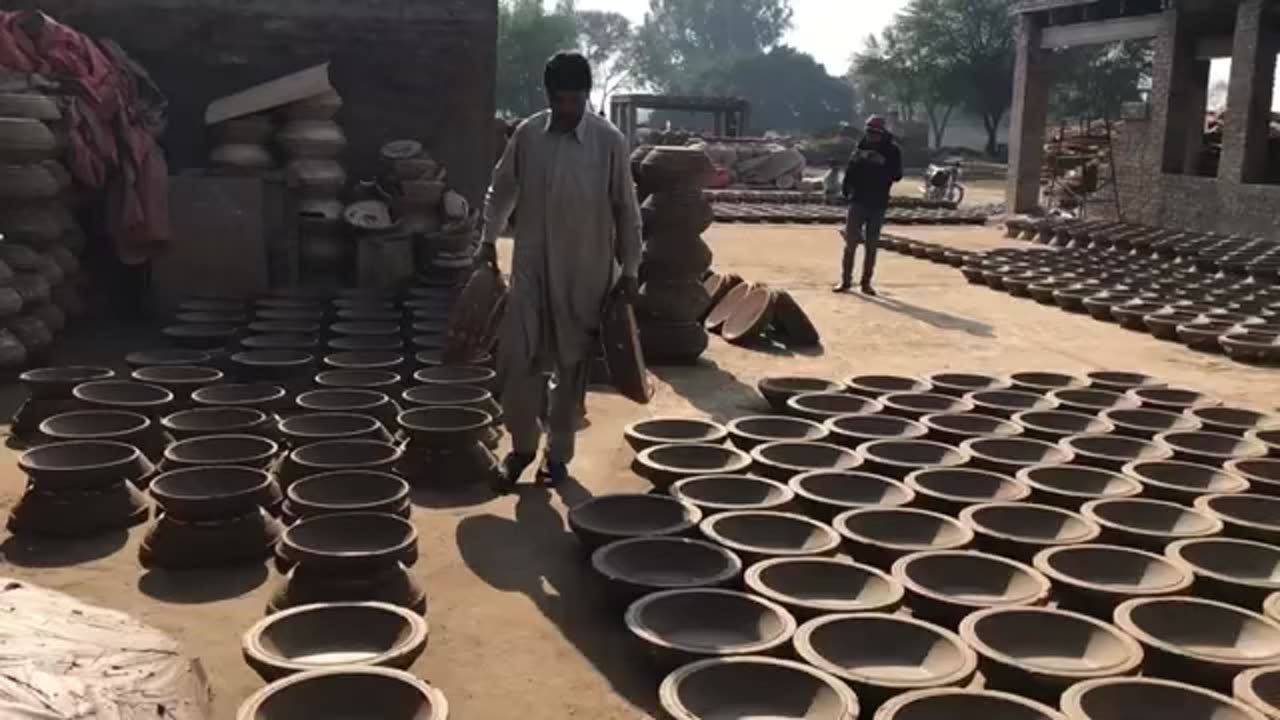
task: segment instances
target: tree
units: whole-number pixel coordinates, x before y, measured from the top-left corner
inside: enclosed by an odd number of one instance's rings
[[[1084,122],[1095,119],[1117,119],[1123,103],[1140,99],[1142,87],[1149,82],[1154,50],[1150,41],[1129,41],[1108,45],[1075,47],[1054,54],[1054,85],[1052,99],[1054,114],[1063,119],[1077,119]]]
[[[679,92],[685,84],[712,68],[742,58],[762,54],[777,44],[791,24],[793,14],[789,0],[650,0],[650,8],[637,34],[634,56],[635,66],[640,79],[666,92]]]
[[[528,116],[545,106],[545,93],[543,85],[543,70],[548,59],[558,51],[575,47],[577,43],[577,32],[572,0],[560,0],[554,11],[547,12],[541,0],[502,0],[499,6],[498,71],[496,95],[497,107],[501,112],[518,117]]]
[[[607,11],[580,11],[576,14],[579,49],[592,65],[599,108],[606,108],[610,97],[619,87],[630,79],[634,69],[634,35],[632,23],[620,13]]]
[[[960,100],[954,81],[954,68],[947,60],[925,49],[928,40],[916,34],[917,30],[900,16],[895,24],[885,30],[880,38],[869,37],[864,50],[855,54],[849,74],[851,82],[861,91],[861,95],[880,106],[865,108],[870,112],[894,111],[905,120],[916,120],[918,108],[923,110],[931,128],[935,147],[941,147],[952,115]]]

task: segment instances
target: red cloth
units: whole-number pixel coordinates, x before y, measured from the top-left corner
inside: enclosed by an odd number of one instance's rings
[[[154,136],[141,117],[136,83],[131,75],[115,65],[92,39],[38,12],[0,12],[0,68],[23,73],[35,73],[61,83],[72,99],[69,110],[70,168],[76,179],[89,188],[102,191],[115,181],[122,185],[111,196],[120,205],[109,215],[119,219],[113,233],[120,258],[129,263],[143,262],[164,248],[173,237],[168,210],[167,164]]]

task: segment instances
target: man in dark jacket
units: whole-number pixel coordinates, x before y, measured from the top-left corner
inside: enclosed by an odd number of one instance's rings
[[[871,286],[881,231],[889,201],[891,186],[903,178],[902,155],[883,118],[873,115],[866,123],[865,134],[849,161],[843,184],[843,194],[849,201],[841,279],[834,292],[848,292],[851,288],[856,247],[861,243],[866,247],[861,283],[862,292],[873,297],[877,294]]]

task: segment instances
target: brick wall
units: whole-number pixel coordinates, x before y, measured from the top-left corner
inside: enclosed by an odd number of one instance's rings
[[[434,157],[447,163],[452,182],[474,202],[481,198],[492,164],[497,0],[7,0],[5,9],[40,9],[88,34],[114,39],[147,68],[170,99],[170,125],[163,141],[174,170],[203,166],[208,151],[202,114],[209,101],[251,85],[331,60],[331,79],[346,103],[338,118],[351,140],[344,160],[353,179],[369,173],[375,167],[377,150],[384,141],[407,136],[422,140]]]

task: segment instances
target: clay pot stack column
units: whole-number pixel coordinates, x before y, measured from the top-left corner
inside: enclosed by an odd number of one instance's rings
[[[340,282],[350,265],[351,253],[343,238],[341,194],[346,184],[348,174],[337,158],[346,147],[347,139],[342,129],[333,119],[344,104],[337,91],[330,91],[285,106],[278,111],[285,122],[275,136],[276,143],[289,158],[286,166],[286,180],[297,198],[299,217],[299,273],[303,283],[333,284]]]
[[[134,484],[143,483],[154,467],[134,446],[108,441],[73,441],[44,445],[26,452],[19,458],[19,466],[28,477],[28,484],[25,492],[12,509],[8,521],[8,528],[12,533],[66,537],[86,537],[124,529],[145,521],[151,512],[146,500]]]
[[[650,363],[676,365],[693,364],[707,348],[708,336],[701,323],[711,300],[700,279],[712,264],[712,251],[700,236],[713,222],[712,207],[702,194],[715,168],[701,149],[659,146],[640,158],[633,156],[633,168],[643,201],[642,211],[645,241],[641,278],[643,283],[637,313],[646,360]]]
[[[430,157],[418,141],[400,140],[387,144],[382,150],[382,155],[388,166],[385,176],[400,191],[394,202],[394,208],[402,229],[413,236],[414,265],[422,281],[434,286],[451,287],[464,282],[471,268],[472,256],[479,239],[477,231],[478,210],[473,210],[462,195],[449,188],[447,167]]]

